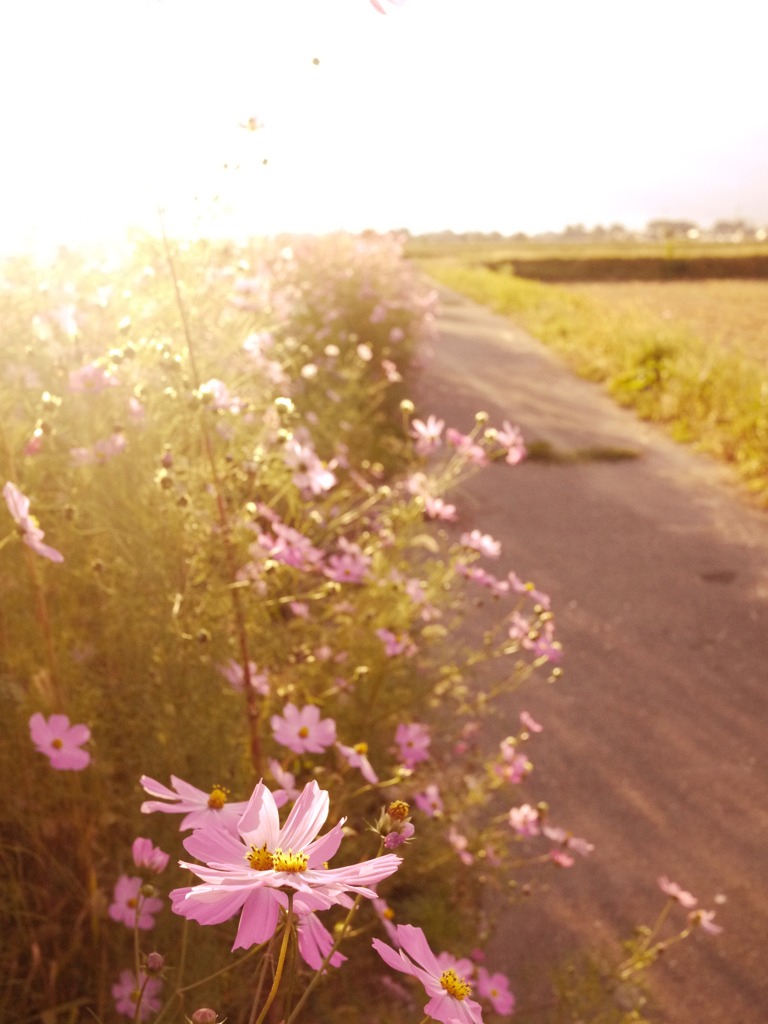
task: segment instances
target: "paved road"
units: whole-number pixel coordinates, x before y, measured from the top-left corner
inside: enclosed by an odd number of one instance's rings
[[[660,904],[656,878],[663,873],[698,895],[702,906],[716,909],[725,934],[715,938],[699,934],[669,953],[652,975],[659,1019],[668,1024],[767,1024],[768,1008],[768,513],[750,508],[725,470],[666,439],[661,432],[614,405],[598,386],[575,378],[542,346],[507,321],[443,291],[440,336],[425,361],[418,397],[419,413],[435,412],[457,428],[468,429],[477,409],[520,423],[528,440],[546,441],[565,452],[593,445],[636,449],[641,457],[630,461],[528,462],[515,469],[495,464],[482,472],[461,495],[462,527],[471,522],[504,542],[504,565],[551,594],[565,654],[563,682],[529,689],[525,705],[547,728],[537,742],[532,796],[549,800],[554,819],[596,843],[592,857],[561,873],[526,907],[511,914],[503,943],[508,970],[526,986],[546,993],[546,967],[577,941],[609,942],[627,935],[638,921],[651,922]]]

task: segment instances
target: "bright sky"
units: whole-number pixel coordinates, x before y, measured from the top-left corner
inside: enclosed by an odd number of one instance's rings
[[[653,217],[686,217],[702,223],[737,216],[768,224],[768,97],[766,74],[767,0],[408,0],[382,17],[367,0],[4,0],[0,5],[0,248],[5,251],[26,244],[101,238],[131,223],[155,229],[157,205],[166,207],[172,232],[190,233],[196,216],[206,229],[258,232],[376,228],[554,231],[568,223],[641,225]],[[238,126],[252,116],[265,126],[254,133]]]

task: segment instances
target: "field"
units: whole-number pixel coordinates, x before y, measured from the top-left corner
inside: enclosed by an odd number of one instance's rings
[[[503,266],[513,267],[518,275],[540,280],[596,280],[605,275],[609,280],[650,279],[652,270],[656,279],[706,275],[734,277],[764,277],[768,272],[768,243],[729,243],[680,239],[611,241],[607,240],[572,241],[563,239],[511,241],[422,240],[417,237],[409,240],[405,251],[414,260],[450,259],[497,269]]]
[[[765,367],[768,357],[768,281],[754,280],[709,279],[704,281],[652,282],[581,283],[572,287],[576,293],[635,317],[649,315],[667,323],[674,323],[701,337],[708,345],[746,357]]]
[[[535,245],[491,251],[469,247],[465,256],[420,258],[421,267],[433,278],[512,318],[561,354],[577,373],[604,384],[619,403],[633,407],[641,417],[663,424],[672,436],[733,464],[751,492],[763,506],[768,503],[768,329],[768,281],[738,277],[745,261],[764,260],[757,252],[739,247],[720,247],[721,257],[705,277],[701,266],[712,266],[712,246],[675,245],[664,256],[648,246],[618,246],[596,255],[596,247],[566,248],[559,253]],[[662,279],[632,279],[637,262],[657,261]],[[533,277],[543,265],[550,276],[554,265],[559,265],[561,284],[545,283]],[[667,260],[673,261],[674,273],[662,272]],[[607,265],[614,267],[608,281],[604,270]]]

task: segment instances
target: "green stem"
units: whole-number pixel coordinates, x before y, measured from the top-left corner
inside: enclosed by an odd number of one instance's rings
[[[134,1024],[141,1024],[142,1017],[141,1010],[141,1005],[145,990],[149,980],[149,976],[145,976],[141,986],[136,1004],[136,1008],[134,1016]],[[137,973],[136,977],[138,983],[139,974]]]
[[[658,934],[671,909],[672,905],[676,902],[673,897],[669,897],[666,902],[650,931],[641,945],[639,949],[644,950],[648,948],[654,936]]]
[[[326,956],[310,981],[296,1006],[287,1018],[282,1024],[292,1024],[309,996],[325,972],[332,958],[345,938],[354,916],[363,898],[362,894],[358,894],[343,923],[337,937]],[[383,853],[384,845],[382,840],[376,857]]]
[[[273,983],[265,1004],[255,1023],[256,1024],[262,1024],[277,994],[282,976],[284,967],[289,940],[293,931],[292,894],[288,895],[289,900],[285,927],[282,941],[279,953],[277,966]]]
[[[135,914],[135,921],[133,931],[134,969],[137,982],[139,978],[141,970],[140,963],[140,948],[139,929],[138,924],[141,907],[143,900],[140,891],[137,897],[137,902]]]
[[[258,777],[262,774],[262,756],[260,731],[261,709],[256,692],[251,685],[250,664],[245,618],[240,590],[236,587],[230,587],[230,591],[243,671],[246,712],[249,728],[251,762]],[[237,580],[237,568],[233,549],[231,528],[223,496],[222,480],[217,467],[213,445],[203,411],[199,418],[200,429],[211,474],[229,579],[233,581]],[[194,387],[199,390],[201,380],[196,358],[195,347],[181,292],[176,268],[165,227],[162,211],[158,211],[164,250],[171,277],[186,343]]]

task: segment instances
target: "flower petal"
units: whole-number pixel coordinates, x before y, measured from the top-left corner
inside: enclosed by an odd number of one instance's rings
[[[205,925],[222,923],[232,917],[244,903],[248,894],[246,890],[240,889],[233,890],[220,886],[211,886],[201,885],[193,888],[187,887],[174,890],[169,894],[172,902],[172,908],[175,913]]]
[[[406,924],[397,926],[398,941],[404,951],[431,974],[438,976],[442,973],[438,960],[432,951],[421,928]]]
[[[278,810],[272,795],[261,780],[256,787],[238,823],[238,829],[243,837],[247,842],[260,847],[266,844],[267,849],[271,851],[280,843],[278,839],[280,831]]]
[[[283,893],[273,889],[264,888],[252,890],[244,903],[236,937],[232,949],[245,948],[265,942],[272,937],[276,929],[280,906],[287,906],[287,899]]]
[[[314,780],[307,784],[295,803],[279,835],[279,845],[287,849],[302,850],[314,839],[327,818],[329,811],[329,794],[319,788],[318,783]]]

